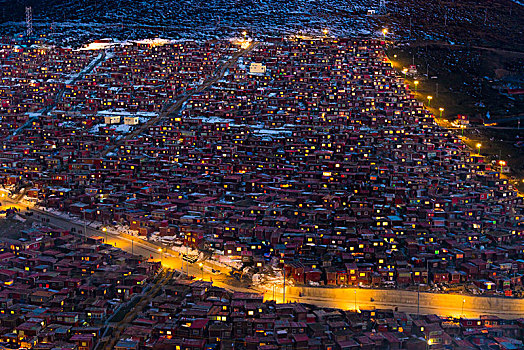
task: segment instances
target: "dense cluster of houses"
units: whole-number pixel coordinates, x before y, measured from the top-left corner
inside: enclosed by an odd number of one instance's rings
[[[100,50],[91,50],[92,46],[77,50],[43,46],[23,47],[5,38],[0,44],[1,79],[0,86],[0,135],[3,140],[4,159],[10,160],[2,165],[13,168],[12,177],[7,183],[17,183],[17,175],[28,174],[29,178],[39,178],[43,175],[49,181],[70,178],[70,169],[85,168],[84,161],[93,162],[105,146],[112,144],[144,122],[154,117],[175,99],[190,90],[210,76],[222,62],[223,55],[237,49],[228,42],[208,42],[201,44],[191,41],[174,42],[168,45],[153,41],[116,43],[101,41],[93,44]],[[84,176],[74,177],[72,181],[84,181]],[[56,179],[48,175],[47,171],[57,174]],[[29,127],[18,129],[23,125]]]
[[[187,42],[157,46],[132,45],[112,48],[93,72],[75,82],[49,117],[41,118],[19,135],[3,143],[1,180],[6,185],[30,184],[26,193],[44,205],[108,224],[122,224],[144,238],[170,237],[193,247],[229,257],[257,268],[278,264],[295,283],[332,286],[351,285],[404,287],[411,285],[469,285],[483,293],[520,294],[524,261],[523,200],[497,169],[469,149],[450,132],[438,126],[423,105],[415,100],[402,78],[394,72],[379,40],[321,39],[297,38],[262,42],[253,51],[238,60],[216,84],[190,98],[181,112],[163,119],[133,139],[123,139],[114,151],[102,157],[103,148],[119,139],[107,136],[114,118],[129,113],[157,113],[178,92],[217,71],[219,58],[234,50],[229,43]],[[104,117],[104,125],[91,134],[86,123]],[[77,123],[73,126],[62,119],[73,115]]]
[[[0,43],[0,136],[3,138],[9,135],[33,116],[41,114],[43,110],[53,105],[60,90],[64,89],[66,84],[79,74],[84,66],[88,65],[95,55],[93,51],[76,52],[66,48],[40,46],[29,49],[25,49],[17,45],[12,39],[2,38]]]
[[[115,335],[107,325],[122,325],[121,320],[126,319],[123,330],[114,341],[116,350],[219,349],[246,349],[250,350],[295,349],[435,349],[462,347],[466,349],[522,349],[524,333],[524,319],[508,320],[490,316],[457,319],[440,317],[435,315],[419,316],[391,310],[371,309],[358,312],[331,309],[296,303],[278,304],[274,301],[264,301],[261,294],[229,291],[202,280],[193,281],[181,278],[166,280],[152,297],[151,302],[131,319],[123,318],[133,307],[133,302],[151,293],[154,276],[160,266],[158,262],[145,261],[102,242],[102,238],[73,236],[66,231],[41,227],[32,227],[0,239],[0,347],[10,349],[49,350],[53,349],[94,350],[99,342],[105,343]]]
[[[121,250],[101,243],[102,239],[95,238],[83,239],[73,236],[67,231],[42,227],[33,227],[21,230],[14,235],[7,235],[5,231],[0,238],[0,346],[4,349],[70,349],[87,350],[92,349],[102,336],[103,324],[109,319],[117,320],[119,312],[126,312],[125,303],[135,296],[140,294],[152,280],[160,266],[158,262],[144,261]]]
[[[152,301],[149,308],[141,312],[126,329],[117,345],[116,349],[182,349],[186,350],[209,349],[245,349],[249,350],[304,349],[336,349],[340,350],[353,349],[437,349],[452,348],[475,349],[517,349],[523,347],[524,319],[506,320],[490,316],[456,319],[439,317],[435,315],[419,316],[391,310],[363,310],[359,313],[318,307],[297,303],[278,304],[273,301],[264,301],[261,295],[250,293],[232,292],[213,286],[211,282],[179,280],[172,280]]]

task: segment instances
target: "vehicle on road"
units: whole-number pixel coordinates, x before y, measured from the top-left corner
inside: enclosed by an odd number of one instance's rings
[[[239,281],[241,280],[242,276],[242,272],[234,270],[230,272],[230,276],[238,280]]]

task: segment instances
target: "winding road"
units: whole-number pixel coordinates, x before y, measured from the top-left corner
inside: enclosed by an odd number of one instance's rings
[[[397,308],[401,311],[412,313],[431,314],[459,317],[477,317],[481,315],[494,315],[503,318],[510,318],[514,319],[524,317],[524,299],[421,292],[391,289],[343,288],[315,287],[298,287],[286,285],[285,297],[287,302],[298,302],[343,309],[388,309]],[[183,254],[168,248],[164,248],[160,253],[160,246],[137,238],[122,232],[115,234],[105,232],[87,226],[86,233],[89,237],[97,236],[103,238],[107,243],[132,253],[161,260],[163,267],[187,273],[198,279],[212,281],[215,285],[232,291],[243,292],[255,292],[264,294],[265,299],[275,299],[281,303],[283,296],[282,284],[276,285],[270,284],[254,288],[243,284],[229,277],[230,268],[216,263],[211,260],[201,261],[194,264],[189,264],[182,260]],[[33,215],[28,218],[56,227],[71,230],[73,227],[78,234],[84,234],[84,223],[34,208],[29,208]]]

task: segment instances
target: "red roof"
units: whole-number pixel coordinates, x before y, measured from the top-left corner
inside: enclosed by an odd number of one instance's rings
[[[198,319],[194,321],[193,321],[190,327],[192,329],[200,329],[205,328],[207,324],[210,321],[207,319]]]

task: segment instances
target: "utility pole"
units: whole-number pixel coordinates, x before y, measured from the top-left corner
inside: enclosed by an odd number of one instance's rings
[[[85,207],[83,210],[84,227],[84,241],[87,241],[87,224],[85,214]]]
[[[387,13],[386,5],[386,1],[384,0],[380,0],[379,7],[379,14],[384,15]]]
[[[420,278],[418,283],[417,298],[417,315],[420,315]]]
[[[31,37],[33,35],[32,16],[32,7],[26,7],[25,10],[26,20],[27,32],[26,30],[27,37]]]
[[[285,285],[286,279],[285,271],[285,267],[283,267],[283,303],[287,302],[285,300],[285,287],[286,289]]]
[[[427,269],[427,284],[429,288],[429,280],[430,276],[429,269],[429,259],[426,259]]]

